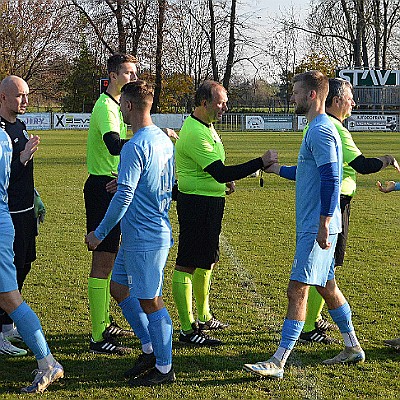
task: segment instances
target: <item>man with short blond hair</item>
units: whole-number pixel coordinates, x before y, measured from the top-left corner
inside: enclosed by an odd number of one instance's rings
[[[153,98],[153,89],[146,81],[135,81],[122,86],[121,109],[125,123],[131,125],[134,136],[124,146],[121,152],[121,160],[118,170],[118,189],[112,200],[104,218],[94,232],[90,232],[86,239],[89,249],[93,250],[99,245],[116,223],[121,222],[122,240],[113,271],[111,283],[111,291],[142,345],[142,353],[132,368],[124,373],[132,386],[152,386],[171,383],[176,379],[172,364],[172,322],[163,301],[162,290],[164,270],[169,250],[173,243],[171,227],[168,216],[174,180],[174,147],[164,132],[153,124],[150,114]]]

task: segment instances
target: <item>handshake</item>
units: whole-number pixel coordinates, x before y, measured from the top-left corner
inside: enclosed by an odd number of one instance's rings
[[[275,150],[267,150],[261,158],[263,162],[263,167],[262,169],[264,172],[271,173],[279,174],[280,165],[278,163],[278,152]]]

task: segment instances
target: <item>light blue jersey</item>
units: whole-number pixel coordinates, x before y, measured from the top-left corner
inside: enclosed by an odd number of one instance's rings
[[[10,173],[11,168],[12,152],[12,144],[10,139],[8,135],[4,130],[0,128],[0,221],[3,221],[4,218],[9,219],[8,196],[7,189],[8,189]]]
[[[149,251],[173,246],[171,228],[168,216],[171,201],[172,189],[174,181],[174,147],[169,138],[155,124],[143,128],[136,132],[133,137],[123,146],[118,171],[118,189],[111,202],[105,217],[95,232],[95,236],[102,240],[120,219],[122,236],[121,248],[128,251]]]
[[[321,204],[321,183],[320,174],[318,167],[330,163],[338,163],[339,167],[339,175],[340,183],[342,180],[342,169],[343,161],[341,139],[336,129],[326,114],[320,114],[310,122],[308,129],[303,138],[298,157],[296,177],[296,231],[303,233],[317,233],[319,228]],[[341,232],[341,214],[339,200],[339,196],[329,227],[329,233],[333,234]]]
[[[14,228],[9,211],[8,204],[8,197],[7,190],[9,182],[12,156],[12,144],[8,135],[4,130],[0,128],[0,239],[0,293],[13,291],[18,289],[16,269],[13,263],[14,255],[13,249],[14,235]]]

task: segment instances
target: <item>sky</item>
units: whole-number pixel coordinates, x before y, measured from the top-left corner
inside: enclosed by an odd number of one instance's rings
[[[238,15],[242,14],[246,15],[256,16],[255,20],[256,22],[255,29],[261,36],[266,35],[267,39],[271,34],[271,38],[276,29],[274,26],[274,21],[279,20],[287,12],[293,10],[299,21],[304,21],[308,15],[310,10],[310,5],[313,0],[240,0],[238,3]],[[254,69],[252,65],[244,65],[245,72],[251,76],[256,73],[259,76],[270,81],[274,81],[276,78],[276,72],[274,69],[274,61],[268,61],[268,65],[258,69]],[[296,57],[302,58],[304,51],[303,46],[299,45],[296,52]],[[257,39],[260,39],[259,34]]]
[[[306,12],[310,4],[310,0],[250,0],[246,1],[248,9],[255,10],[260,10],[260,14],[263,16],[266,16],[283,12],[293,6],[296,11],[302,12]]]

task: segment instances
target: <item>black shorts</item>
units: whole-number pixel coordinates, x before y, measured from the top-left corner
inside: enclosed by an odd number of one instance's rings
[[[334,259],[335,257],[335,266],[342,266],[344,261],[345,253],[347,242],[349,228],[350,212],[350,204],[352,197],[345,195],[340,195],[340,202],[342,222],[342,232],[338,234],[337,245],[336,243]]]
[[[84,195],[86,214],[86,229],[88,233],[96,229],[104,217],[113,196],[113,194],[108,193],[105,188],[106,184],[114,179],[107,176],[103,176],[89,175],[89,176],[84,185]],[[119,248],[121,232],[119,222],[110,232],[100,244],[95,251],[101,251],[113,253],[117,253]]]
[[[13,246],[14,254],[14,262],[17,272],[17,278],[19,289],[21,290],[24,281],[31,268],[31,264],[36,258],[36,237],[38,232],[37,227],[37,220],[35,217],[33,208],[32,209],[22,213],[11,213],[11,217],[14,225],[15,235]]]
[[[179,234],[178,252],[176,264],[183,267],[190,267],[206,269],[210,269],[213,264],[219,261],[219,238],[224,210],[225,202],[225,197],[214,197],[195,195],[190,195],[179,192],[177,198],[177,209],[180,233]]]

